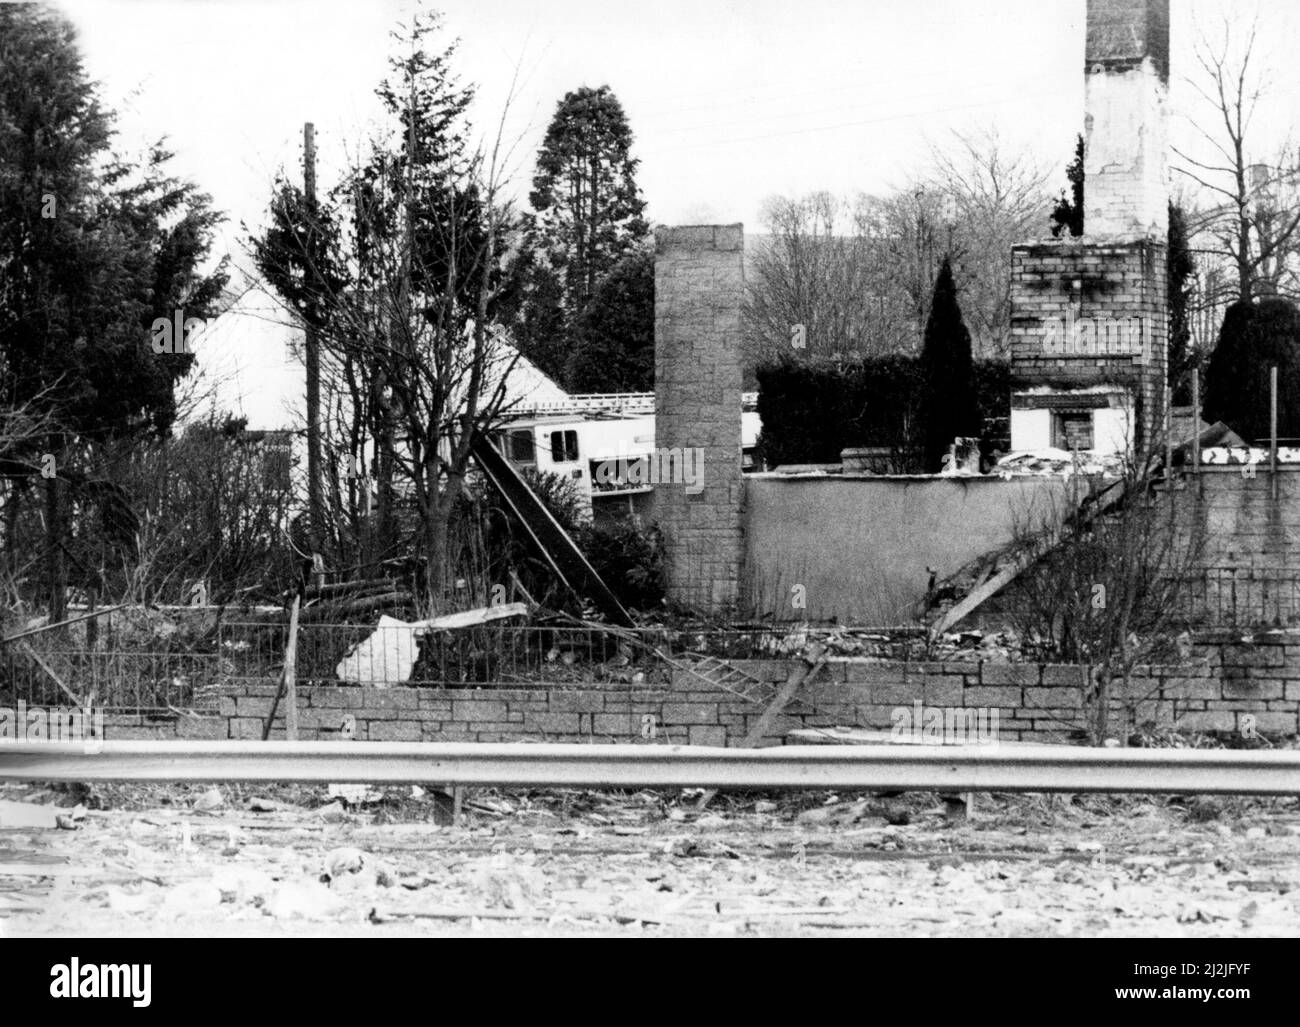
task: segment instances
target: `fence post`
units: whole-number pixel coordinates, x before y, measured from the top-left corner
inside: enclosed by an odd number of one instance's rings
[[[1193,370],[1192,381],[1193,431],[1192,453],[1193,475],[1196,486],[1196,494],[1199,499],[1202,495],[1201,476],[1201,432],[1200,428],[1201,420],[1200,385],[1199,367]]]
[[[285,676],[286,714],[286,739],[290,741],[298,741],[298,716],[296,696],[296,655],[299,613],[301,598],[301,594],[296,594],[293,600],[290,614],[289,635],[286,648],[284,672]]]
[[[1275,502],[1278,497],[1278,485],[1277,481],[1278,467],[1278,368],[1275,364],[1271,369],[1270,376],[1270,450],[1271,472],[1271,497]]]

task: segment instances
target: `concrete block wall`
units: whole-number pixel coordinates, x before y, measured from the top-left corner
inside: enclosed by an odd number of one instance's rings
[[[661,453],[666,449],[702,449],[703,489],[689,489],[678,483],[657,483],[653,495],[653,514],[663,534],[665,550],[665,586],[670,600],[702,611],[719,611],[738,601],[743,547],[741,520],[742,488],[741,449],[741,306],[743,299],[743,225],[659,228],[656,233],[655,292],[655,446]]]

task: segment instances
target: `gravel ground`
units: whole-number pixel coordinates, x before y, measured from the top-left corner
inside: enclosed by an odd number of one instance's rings
[[[978,796],[970,821],[930,794],[883,797],[856,795],[721,796],[702,814],[690,793],[474,792],[467,797],[464,823],[451,827],[445,798],[404,788],[331,797],[324,788],[251,786],[50,788],[0,787],[0,800],[62,806],[64,829],[0,825],[0,936],[542,935],[546,936],[771,935],[1236,937],[1300,935],[1300,801],[1213,798]]]

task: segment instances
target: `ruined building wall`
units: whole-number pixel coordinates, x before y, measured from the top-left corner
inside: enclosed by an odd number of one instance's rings
[[[1084,231],[1082,239],[1032,243],[1013,248],[1012,315],[1012,445],[1020,448],[1045,446],[1054,411],[1061,419],[1058,433],[1068,441],[1066,424],[1090,413],[1095,447],[1110,452],[1158,446],[1164,420],[1168,323],[1165,265],[1168,229],[1169,165],[1168,156],[1169,0],[1088,0],[1085,66],[1086,108]]]
[[[342,740],[346,732],[359,741],[498,742],[523,740],[646,744],[739,745],[756,726],[764,707],[704,683],[687,671],[673,670],[666,678],[632,688],[609,682],[559,689],[299,687],[297,695],[300,739],[316,741]],[[781,745],[790,729],[850,726],[890,731],[897,712],[919,702],[932,709],[998,710],[998,737],[1004,741],[1063,742],[1076,739],[1087,718],[1084,696],[1086,667],[984,662],[913,663],[832,657],[814,681],[804,684],[781,714],[768,723],[760,745]],[[1295,737],[1300,706],[1300,633],[1257,634],[1247,642],[1236,632],[1197,635],[1190,662],[1179,665],[1135,669],[1131,696],[1140,698],[1131,718],[1117,695],[1111,704],[1116,732],[1151,727],[1240,735],[1248,724],[1263,734]],[[216,708],[202,716],[115,714],[105,716],[105,739],[259,739],[278,688],[276,681],[252,681],[223,689]],[[774,689],[807,666],[801,660],[733,660],[737,668]],[[283,703],[270,737],[284,738]]]
[[[1168,323],[1164,244],[1149,240],[1109,244],[1046,242],[1013,247],[1011,301],[1012,386],[1015,391],[1048,385],[1059,390],[1117,383],[1132,388],[1138,397],[1139,439],[1151,439],[1163,425],[1163,389],[1166,378]],[[1088,323],[1096,328],[1095,336],[1081,335],[1076,346],[1053,345],[1049,322],[1052,318],[1067,326]],[[1078,352],[1060,352],[1065,347]]]
[[[689,486],[677,480],[655,483],[653,512],[664,537],[666,590],[671,601],[702,610],[716,611],[738,600],[742,549],[741,390],[741,305],[743,298],[743,229],[741,225],[660,228],[656,233],[655,294],[655,449],[698,451],[701,481]]]
[[[1163,239],[1167,233],[1168,151],[1169,0],[1089,0],[1087,17],[1086,76],[1086,235],[1094,240],[1149,238]]]

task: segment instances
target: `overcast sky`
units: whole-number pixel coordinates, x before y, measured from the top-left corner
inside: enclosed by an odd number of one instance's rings
[[[443,0],[449,34],[462,38],[460,71],[481,88],[475,114],[482,131],[496,124],[516,67],[522,81],[507,135],[521,138],[517,179],[525,192],[536,148],[558,98],[576,86],[610,84],[628,111],[642,165],[640,179],[653,222],[742,221],[755,231],[761,202],[771,193],[879,191],[902,183],[923,158],[928,144],[953,130],[992,124],[1010,141],[1030,146],[1046,163],[1064,165],[1082,121],[1083,0],[635,0]],[[167,133],[177,153],[177,166],[207,189],[235,223],[261,219],[274,170],[299,163],[302,122],[316,122],[325,184],[344,147],[355,147],[376,117],[375,85],[384,74],[390,32],[407,7],[391,0],[65,0],[62,5],[79,27],[90,73],[103,83],[105,98],[120,110],[125,144]],[[1299,107],[1296,17],[1288,0],[1264,0],[1268,44],[1288,58],[1274,91],[1277,107]],[[1174,1],[1175,73],[1186,72],[1193,20],[1213,26],[1227,0]]]
[[[449,35],[462,39],[459,71],[480,89],[474,117],[481,131],[495,126],[517,69],[521,84],[505,136],[520,139],[515,180],[525,196],[538,143],[559,97],[577,86],[610,84],[629,114],[649,216],[654,223],[743,222],[755,232],[763,199],[774,193],[885,191],[918,171],[929,146],[956,130],[993,126],[1009,144],[1027,146],[1047,165],[1063,170],[1083,121],[1084,0],[502,0],[442,0]],[[378,114],[373,88],[384,75],[391,32],[407,5],[379,0],[60,0],[79,29],[88,69],[120,116],[121,143],[129,148],[166,133],[176,154],[175,170],[197,181],[231,217],[221,242],[244,267],[239,223],[261,224],[274,171],[300,167],[302,122],[316,123],[323,188],[346,150],[355,151]],[[1300,105],[1300,34],[1293,0],[1258,0],[1275,83],[1266,117],[1270,134],[1281,134]],[[1190,48],[1196,25],[1213,26],[1244,5],[1223,0],[1174,0],[1175,116],[1192,111],[1191,97],[1176,78],[1191,71]]]

